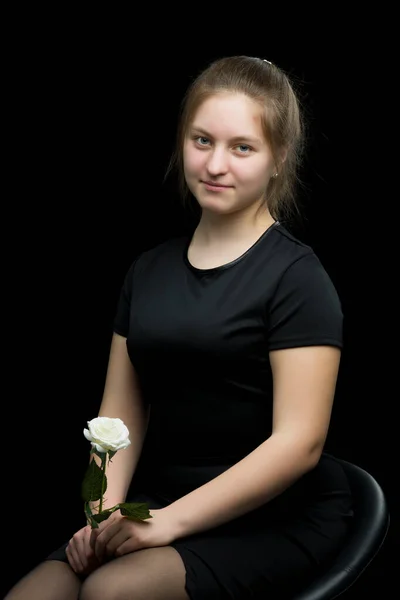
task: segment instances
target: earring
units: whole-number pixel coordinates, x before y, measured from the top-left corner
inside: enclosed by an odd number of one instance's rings
[[[272,176],[275,180],[278,176],[278,172],[277,172],[273,174]]]

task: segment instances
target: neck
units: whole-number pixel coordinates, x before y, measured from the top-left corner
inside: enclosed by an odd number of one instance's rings
[[[210,214],[203,211],[200,221],[195,231],[195,235],[198,242],[207,247],[219,246],[244,240],[260,235],[276,221],[266,209],[263,215],[258,218],[245,219],[242,215],[235,214],[231,215],[220,215]]]

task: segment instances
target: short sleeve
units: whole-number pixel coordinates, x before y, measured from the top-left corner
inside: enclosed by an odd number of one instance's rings
[[[268,346],[269,350],[315,345],[330,345],[342,348],[343,344],[343,314],[340,300],[336,290],[330,278],[318,258],[313,252],[301,257],[288,267],[282,276],[272,299],[268,306]]]
[[[133,285],[133,276],[136,260],[131,265],[126,273],[119,297],[113,324],[113,331],[122,336],[127,338],[129,330],[130,311]]]

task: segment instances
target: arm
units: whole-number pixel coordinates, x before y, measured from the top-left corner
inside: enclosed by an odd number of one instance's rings
[[[340,349],[323,345],[271,351],[270,360],[273,376],[273,430],[270,437],[242,460],[214,479],[174,502],[164,509],[173,521],[178,538],[220,525],[259,507],[277,496],[318,463],[325,441],[329,425],[340,360]]]
[[[104,508],[109,508],[120,502],[125,501],[131,480],[140,457],[148,425],[150,409],[145,409],[141,396],[137,376],[128,355],[126,347],[126,339],[114,332],[112,340],[105,386],[101,405],[98,416],[117,417],[123,420],[129,430],[131,443],[129,447],[117,453],[107,465],[107,490],[105,496]],[[101,461],[96,455],[92,455],[91,460],[95,460],[100,465]],[[91,505],[96,506],[97,502]]]

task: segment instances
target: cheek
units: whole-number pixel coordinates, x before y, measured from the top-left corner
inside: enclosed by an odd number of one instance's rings
[[[269,178],[269,174],[268,167],[263,163],[262,165],[246,160],[237,165],[236,174],[237,179],[255,188],[262,188],[266,187]]]
[[[197,151],[192,148],[185,148],[183,155],[184,163],[184,167],[185,173],[189,175],[192,174],[197,174],[204,168],[205,158],[205,153]]]

